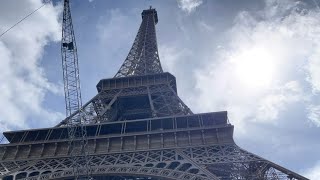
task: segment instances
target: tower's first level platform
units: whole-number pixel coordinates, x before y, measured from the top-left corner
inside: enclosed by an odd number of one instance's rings
[[[155,118],[147,119],[123,121],[111,122],[90,125],[86,125],[88,144],[88,152],[93,154],[111,152],[118,152],[180,147],[194,146],[208,144],[233,143],[233,126],[228,123],[227,118],[227,112],[217,112],[213,113],[208,113],[174,117]],[[28,159],[63,156],[69,156],[69,145],[67,127],[50,128],[5,132],[4,134],[10,143],[5,145],[0,145],[0,160],[4,161]],[[74,141],[80,140],[82,137],[76,137]],[[80,151],[80,147],[74,147],[77,149]]]

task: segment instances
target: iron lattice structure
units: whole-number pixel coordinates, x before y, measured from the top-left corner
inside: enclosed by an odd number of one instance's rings
[[[136,38],[127,58],[114,78],[101,80],[97,85],[98,94],[82,107],[82,111],[85,115],[88,142],[87,151],[89,155],[87,162],[79,161],[80,170],[85,168],[86,163],[90,164],[92,176],[98,180],[127,179],[147,179],[218,180],[244,179],[257,180],[291,179],[306,180],[306,178],[267,160],[238,147],[233,140],[233,126],[228,122],[227,112],[217,112],[194,114],[178,96],[175,77],[169,73],[163,71],[160,64],[157,48],[155,26],[158,21],[156,9],[150,9],[142,11],[142,22]],[[65,120],[53,128],[5,132],[4,134],[10,143],[0,146],[0,174],[5,179],[26,179],[30,180],[43,179],[69,179],[73,177],[72,164],[72,158],[69,151],[70,145],[68,140],[67,119],[77,115],[82,112],[77,111]],[[76,150],[75,158],[81,158],[81,152]],[[74,141],[81,141],[81,137],[77,136]],[[77,145],[74,149],[81,149],[82,145]]]

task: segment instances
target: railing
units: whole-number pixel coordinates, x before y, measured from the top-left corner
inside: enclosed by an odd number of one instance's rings
[[[196,128],[217,127],[224,126],[229,124],[227,120],[227,112],[215,112],[213,113],[208,113],[189,115],[185,116],[165,117],[148,119],[134,120],[121,121],[104,123],[86,126],[88,138],[92,137],[96,137],[117,134],[124,134],[146,132],[166,131],[175,130],[192,129]],[[12,136],[10,140],[11,143],[31,142],[40,141],[47,141],[56,140],[67,139],[67,131],[66,127],[60,127],[58,128],[46,129],[28,130],[30,131],[9,132],[6,134]],[[80,130],[79,128],[76,130]]]
[[[108,79],[103,79],[98,82],[97,87],[98,92],[105,90],[126,88],[139,87],[149,85],[163,84],[167,83],[171,84],[174,88],[175,92],[177,91],[176,88],[176,84],[175,77],[169,73],[165,73],[153,74],[149,75],[137,76],[132,76],[116,78]]]

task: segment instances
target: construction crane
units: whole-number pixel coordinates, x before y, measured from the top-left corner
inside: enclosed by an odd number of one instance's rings
[[[77,179],[91,179],[90,174],[90,167],[88,163],[88,153],[86,152],[87,140],[87,132],[85,126],[82,125],[85,121],[85,115],[82,111],[82,105],[80,85],[79,70],[78,60],[77,49],[73,27],[70,8],[69,4],[69,0],[64,0],[63,20],[62,27],[61,54],[62,52],[62,63],[64,86],[66,109],[67,124],[69,143],[69,152],[72,158],[74,178]],[[76,111],[81,112],[73,115]]]

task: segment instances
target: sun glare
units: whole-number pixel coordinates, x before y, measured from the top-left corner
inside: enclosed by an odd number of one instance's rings
[[[268,87],[271,83],[274,75],[274,69],[275,67],[272,56],[265,50],[263,49],[253,48],[255,49],[246,50],[233,57],[233,62],[235,66],[235,72],[236,76],[239,80],[242,83],[246,86],[257,88],[264,88]]]

